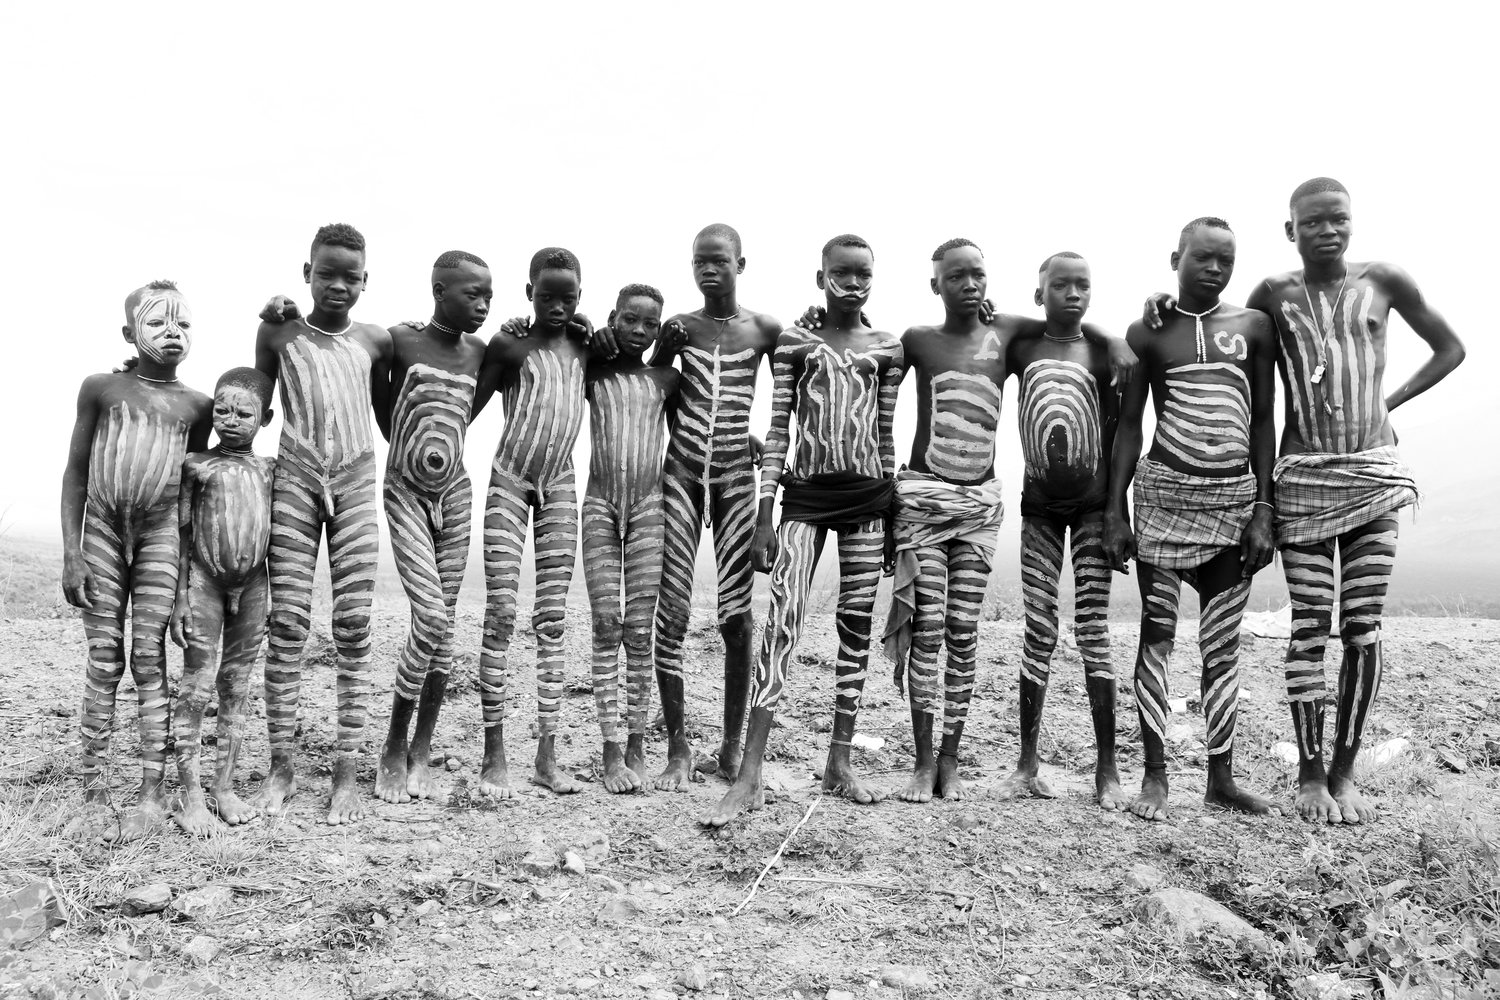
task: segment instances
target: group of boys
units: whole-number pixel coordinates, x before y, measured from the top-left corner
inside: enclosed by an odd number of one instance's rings
[[[1301,757],[1296,809],[1310,820],[1361,822],[1375,815],[1353,784],[1353,762],[1381,673],[1380,620],[1400,510],[1417,492],[1395,451],[1388,411],[1434,385],[1464,358],[1458,338],[1399,268],[1346,262],[1351,208],[1343,185],[1320,177],[1294,191],[1286,230],[1305,267],[1263,282],[1244,309],[1221,302],[1234,265],[1234,237],[1224,220],[1204,216],[1184,228],[1172,259],[1177,295],[1153,297],[1123,343],[1082,322],[1091,294],[1088,262],[1068,251],[1043,260],[1034,299],[1045,319],[994,314],[980,248],[959,238],[934,251],[931,288],[944,304],[944,322],[891,337],[866,320],[875,256],[865,240],[845,234],[825,244],[816,280],[825,298],[790,329],[739,304],[736,285],[746,263],[734,229],[710,225],[694,239],[692,268],[705,306],[662,322],[663,296],[649,285],[626,285],[600,330],[578,312],[582,267],[568,250],[547,247],[532,258],[527,289],[533,313],[480,342],[493,291],[485,262],[451,250],[433,264],[431,321],[384,329],[349,317],[366,280],[364,237],[346,224],[319,229],[305,267],[310,309],[277,296],[262,314],[254,366],[225,373],[211,400],[176,379],[192,338],[189,307],[171,282],[153,282],[127,298],[125,336],[139,351],[133,368],[84,381],[63,489],[64,594],[83,611],[90,652],[82,717],[85,830],[128,841],[168,814],[166,632],[186,650],[172,733],[183,796],[171,816],[194,835],[281,811],[296,788],[293,754],[314,564],[327,534],[337,657],[337,749],[328,823],[355,822],[367,809],[354,781],[371,683],[371,613],[378,541],[373,423],[389,444],[383,492],[395,562],[412,610],[374,792],[388,803],[435,796],[428,758],[451,662],[454,609],[469,549],[472,491],[462,460],[467,427],[498,390],[506,416],[484,501],[483,552],[487,597],[479,675],[485,738],[478,792],[510,797],[503,731],[507,668],[528,521],[534,549],[539,742],[531,781],[562,794],[581,787],[556,758],[568,590],[581,531],[593,627],[592,675],[607,791],[632,792],[646,785],[646,727],[653,669],[667,726],[668,760],[654,787],[677,790],[711,770],[731,786],[703,823],[718,827],[763,801],[762,761],[828,529],[839,534],[835,715],[822,788],[864,804],[883,798],[850,761],[882,572],[895,576],[884,645],[909,693],[916,759],[903,801],[962,798],[957,758],[976,675],[977,624],[1003,510],[994,465],[1003,383],[1017,375],[1023,462],[1021,567],[1026,629],[1020,680],[1021,759],[1000,794],[1053,796],[1038,767],[1037,740],[1056,636],[1064,541],[1072,548],[1077,637],[1097,742],[1096,801],[1149,819],[1166,817],[1167,670],[1182,580],[1198,589],[1210,804],[1253,813],[1276,811],[1271,801],[1236,787],[1233,772],[1239,630],[1251,578],[1281,547],[1294,609],[1286,678]],[[713,528],[724,665],[722,740],[713,759],[693,764],[682,659],[697,546],[705,524]],[[1115,757],[1115,687],[1106,626],[1111,575],[1136,558],[1144,612],[1134,677],[1146,774],[1136,797],[1122,792]],[[116,820],[103,768],[124,652],[126,605],[132,613],[131,669],[139,695],[143,774],[137,805]],[[266,637],[265,696],[272,766],[254,803],[233,792],[252,666]],[[1388,399],[1380,395],[1387,317],[1393,307],[1433,349],[1432,358]],[[1342,558],[1336,748],[1325,772],[1323,651],[1331,628],[1335,547]],[[909,461],[898,471],[892,430],[897,391],[909,369],[917,381],[917,427]],[[206,797],[198,775],[199,730],[217,678],[218,765]],[[763,451],[748,429],[762,358],[773,367],[772,416]],[[751,570],[770,573],[770,603],[752,671]],[[587,402],[591,408],[591,471],[581,505],[571,460]],[[276,459],[253,454],[279,381],[284,426]],[[1289,392],[1280,459],[1275,456],[1273,364]],[[1155,407],[1156,435],[1143,459],[1142,417],[1148,393]],[[1134,480],[1134,530],[1125,500]]]

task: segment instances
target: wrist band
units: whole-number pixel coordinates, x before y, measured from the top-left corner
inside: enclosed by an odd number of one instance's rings
[[[1274,511],[1275,507],[1273,503],[1266,501],[1255,500],[1252,505],[1263,505],[1273,510]]]

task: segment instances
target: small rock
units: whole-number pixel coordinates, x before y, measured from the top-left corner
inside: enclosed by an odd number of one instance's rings
[[[444,765],[447,771],[451,772],[458,771],[462,765],[460,761],[454,757],[448,757],[446,760]]]
[[[1159,868],[1143,863],[1139,863],[1132,866],[1124,881],[1130,887],[1144,891],[1151,891],[1161,886],[1165,880],[1165,875]]]
[[[433,935],[433,942],[442,946],[450,948],[458,947],[461,943],[457,937],[451,934],[443,933]]]
[[[1168,887],[1152,891],[1137,904],[1137,912],[1147,920],[1172,931],[1180,943],[1212,930],[1245,946],[1261,950],[1270,947],[1266,935],[1224,906],[1198,893],[1178,887]]]
[[[599,919],[620,923],[629,923],[638,918],[642,911],[640,905],[627,897],[613,897],[605,903],[598,913]]]
[[[634,977],[630,980],[631,984],[641,989],[649,989],[658,985],[661,979],[655,974],[651,972],[644,972]]]
[[[855,1000],[855,995],[853,992],[830,988],[825,995],[825,1000]]]
[[[168,915],[177,920],[196,921],[210,919],[228,907],[234,900],[234,891],[224,885],[210,884],[182,894],[172,901],[168,908]]]
[[[579,992],[585,992],[590,991],[602,984],[600,980],[588,977],[582,977],[572,981],[572,987]]]
[[[1169,698],[1168,705],[1170,712],[1175,713],[1185,713],[1188,708],[1188,701],[1186,697]]]
[[[645,995],[644,1000],[678,1000],[678,994],[668,989],[659,988],[648,991]]]
[[[1300,757],[1298,749],[1295,744],[1283,740],[1274,744],[1271,748],[1272,755],[1289,766],[1298,765]]]
[[[1362,751],[1359,757],[1360,761],[1370,767],[1377,768],[1390,764],[1409,753],[1411,748],[1410,740],[1400,737],[1386,741],[1373,748]]]
[[[653,849],[657,851],[665,852],[669,850],[669,845],[666,839],[658,834],[653,834],[646,839]]]
[[[936,984],[930,973],[924,968],[907,965],[890,965],[881,969],[879,976],[883,985],[908,992],[921,992],[936,989]]]
[[[1335,973],[1312,973],[1294,980],[1290,983],[1294,996],[1308,1000],[1352,1000],[1368,995],[1365,991],[1356,988],[1345,982]]]
[[[161,912],[172,900],[171,888],[164,883],[153,883],[135,889],[125,895],[121,901],[121,912],[128,917],[132,917]]]
[[[567,848],[584,860],[587,864],[596,866],[604,862],[609,855],[610,843],[608,836],[600,830],[588,830],[571,839]]]
[[[1180,723],[1169,727],[1166,732],[1166,737],[1169,742],[1176,744],[1184,743],[1192,739],[1193,733],[1193,728],[1189,725]]]
[[[710,977],[708,972],[701,963],[693,962],[678,973],[677,982],[690,990],[699,991],[707,989],[710,983]]]
[[[625,889],[624,885],[617,880],[609,876],[598,873],[594,873],[589,876],[590,883],[602,890],[613,893],[622,893]]]
[[[585,860],[572,850],[565,852],[563,859],[562,867],[566,872],[581,876],[585,874],[586,870]]]
[[[202,967],[209,964],[217,957],[222,949],[221,944],[213,938],[206,935],[197,935],[183,948],[182,953],[193,965]]]
[[[551,874],[556,871],[558,864],[556,855],[550,850],[537,846],[527,853],[519,863],[520,869],[527,874],[539,877],[543,877]]]
[[[972,812],[965,812],[960,814],[954,822],[959,829],[966,831],[971,831],[984,825],[984,820]]]
[[[876,737],[861,733],[855,733],[851,738],[850,742],[853,747],[857,747],[869,751],[877,751],[883,748],[885,744],[885,740],[880,737]]]
[[[64,923],[58,898],[47,882],[34,881],[29,884],[0,898],[0,948],[14,948],[44,936],[55,926]]]

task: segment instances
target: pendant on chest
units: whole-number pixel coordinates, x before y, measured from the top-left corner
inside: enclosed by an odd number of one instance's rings
[[[1315,368],[1312,373],[1310,381],[1314,384],[1320,383],[1325,373],[1325,366],[1322,364],[1318,364]]]

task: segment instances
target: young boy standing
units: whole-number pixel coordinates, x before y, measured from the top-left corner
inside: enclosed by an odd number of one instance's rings
[[[1137,555],[1143,619],[1134,677],[1145,767],[1141,791],[1129,807],[1141,819],[1167,819],[1165,736],[1168,708],[1167,670],[1176,630],[1181,583],[1185,580],[1200,592],[1199,640],[1209,759],[1205,802],[1218,807],[1259,814],[1276,811],[1270,801],[1237,787],[1233,774],[1233,744],[1237,715],[1239,635],[1252,575],[1268,563],[1273,553],[1270,494],[1274,447],[1274,338],[1263,314],[1224,304],[1219,297],[1234,271],[1235,239],[1224,220],[1205,216],[1185,226],[1170,263],[1178,275],[1180,309],[1159,333],[1148,334],[1143,321],[1132,324],[1126,340],[1144,363],[1147,378],[1126,388],[1112,455],[1104,530],[1104,548],[1113,568],[1124,573],[1128,559]],[[1150,452],[1136,465],[1142,446],[1142,416],[1149,389],[1158,423]],[[1126,521],[1126,490],[1134,479],[1135,532]]]
[[[271,611],[265,681],[271,764],[259,803],[269,815],[279,814],[296,788],[293,753],[302,670],[301,660],[310,624],[313,575],[319,548],[326,529],[333,594],[332,631],[337,652],[338,726],[332,793],[326,821],[336,825],[362,819],[367,807],[355,788],[358,746],[367,717],[371,652],[371,615],[378,546],[375,494],[376,474],[370,413],[385,411],[392,351],[390,334],[380,326],[354,322],[349,314],[366,284],[364,237],[351,226],[336,223],[318,230],[302,273],[312,292],[310,314],[280,323],[263,321],[257,335],[255,367],[279,383],[284,422],[277,459],[270,554]]]
[[[1286,656],[1286,680],[1300,758],[1296,809],[1305,819],[1356,824],[1376,819],[1376,810],[1358,793],[1353,774],[1364,728],[1382,675],[1381,619],[1395,553],[1398,510],[1417,501],[1415,482],[1398,455],[1389,413],[1438,383],[1464,360],[1460,339],[1405,272],[1388,263],[1347,261],[1353,214],[1347,188],[1326,176],[1306,181],[1293,192],[1285,232],[1301,256],[1303,269],[1270,277],[1255,289],[1246,306],[1269,313],[1279,340],[1282,378],[1287,389],[1285,426],[1275,470],[1276,532],[1293,607],[1293,631]],[[1382,389],[1389,315],[1394,309],[1434,352],[1421,369],[1387,398]],[[1338,552],[1341,659],[1337,685],[1336,740],[1331,761],[1325,772],[1323,736],[1327,692],[1322,661],[1333,623],[1335,548]]]
[[[645,735],[652,680],[652,621],[662,569],[662,457],[666,422],[676,394],[680,374],[672,368],[647,366],[641,355],[660,331],[662,293],[649,285],[630,284],[621,289],[608,321],[619,353],[611,361],[591,364],[586,373],[585,394],[591,404],[591,451],[589,479],[583,502],[583,555],[593,619],[593,678],[596,707],[602,734],[605,789],[615,794],[639,790],[645,777]],[[622,639],[627,659],[626,704],[628,739],[622,755],[619,739],[619,658]]]
[[[681,357],[680,399],[662,470],[664,505],[664,545],[660,592],[655,615],[655,666],[669,742],[667,766],[655,781],[656,788],[684,790],[694,775],[688,738],[682,648],[690,618],[697,548],[705,525],[712,525],[718,574],[718,621],[725,648],[723,729],[715,761],[704,766],[731,781],[738,771],[750,684],[753,629],[751,544],[755,526],[755,459],[749,427],[750,410],[761,364],[775,348],[782,326],[773,318],[741,306],[736,284],[746,265],[738,232],[725,224],[705,227],[694,239],[692,264],[695,282],[705,301],[701,309],[675,316],[664,326],[663,341],[650,362],[661,367]]]
[[[757,667],[743,761],[728,792],[703,822],[715,828],[763,804],[762,762],[775,711],[803,623],[815,560],[829,528],[839,532],[840,587],[837,617],[839,645],[835,718],[822,788],[860,803],[874,803],[884,796],[855,773],[848,758],[868,662],[874,598],[882,567],[891,561],[886,551],[888,517],[894,490],[893,414],[904,363],[901,342],[866,325],[862,313],[873,279],[874,255],[865,240],[846,234],[826,243],[816,281],[826,296],[827,323],[820,333],[798,328],[782,333],[775,350],[772,424],[766,444],[753,555],[757,570],[771,572],[771,600]],[[780,525],[773,529],[773,509],[783,472],[787,472]],[[792,453],[791,418],[797,417],[796,450]]]
[[[1026,628],[1020,679],[1020,759],[1014,773],[1001,783],[996,793],[1004,798],[1027,794],[1050,799],[1056,794],[1039,772],[1037,745],[1051,662],[1058,638],[1059,588],[1066,542],[1070,545],[1075,587],[1075,629],[1096,740],[1095,799],[1105,809],[1120,809],[1127,803],[1119,783],[1115,752],[1115,680],[1109,646],[1108,619],[1111,573],[1103,549],[1103,518],[1119,400],[1110,383],[1110,361],[1107,348],[1086,338],[1082,324],[1092,296],[1089,263],[1072,251],[1049,255],[1039,269],[1035,302],[1046,311],[1046,329],[1041,337],[1013,339],[1009,346],[1009,366],[1020,378],[1018,419],[1025,469],[1022,497],[1021,569]]]
[[[376,795],[389,803],[431,798],[437,791],[429,765],[432,739],[451,667],[454,613],[467,562],[471,531],[472,485],[463,463],[463,449],[486,345],[473,334],[485,323],[493,293],[490,271],[484,260],[463,251],[448,251],[435,260],[431,274],[432,320],[419,329],[404,325],[391,328],[390,409],[377,412],[377,423],[390,444],[384,484],[384,500],[397,569],[411,606],[410,628],[398,665],[389,727],[376,777]],[[407,742],[413,711],[417,711],[416,731]]]
[[[189,455],[183,466],[179,506],[180,554],[171,630],[174,641],[185,650],[184,669],[174,716],[176,758],[184,802],[174,818],[186,833],[203,837],[216,827],[215,817],[230,825],[241,825],[258,815],[258,810],[233,792],[234,770],[244,741],[249,679],[265,635],[269,592],[266,563],[270,540],[274,460],[253,454],[255,434],[271,420],[272,382],[254,368],[236,368],[222,375],[215,389],[211,422],[220,442],[214,449]],[[198,766],[203,716],[216,679],[218,700],[216,765],[210,800],[204,797]],[[218,661],[221,636],[224,657]]]
[[[503,734],[507,655],[516,617],[520,567],[529,522],[534,516],[535,602],[532,624],[537,643],[538,745],[532,782],[564,795],[581,788],[555,761],[557,717],[563,695],[566,603],[578,543],[578,499],[571,453],[584,415],[584,371],[589,349],[568,333],[581,294],[581,270],[577,258],[564,248],[548,247],[532,256],[526,293],[535,311],[529,337],[521,338],[502,330],[490,338],[473,402],[476,415],[496,390],[501,391],[506,420],[491,470],[484,524],[484,550],[487,602],[479,675],[486,744],[479,785],[480,794],[502,798],[511,797]]]
[[[84,812],[71,827],[80,834],[101,833],[106,841],[134,840],[167,815],[164,783],[168,733],[168,698],[165,673],[165,636],[176,590],[178,567],[177,503],[182,465],[187,452],[206,447],[210,425],[210,398],[179,383],[176,371],[191,347],[191,311],[173,282],[157,281],[131,292],[125,301],[124,339],[138,348],[139,362],[129,371],[88,376],[80,390],[61,498],[64,563],[62,586],[68,603],[82,609],[89,650],[81,721]],[[142,780],[137,806],[112,828],[105,760],[114,714],[116,690],[125,668],[124,627],[127,604],[131,610],[131,670],[139,698]]]

